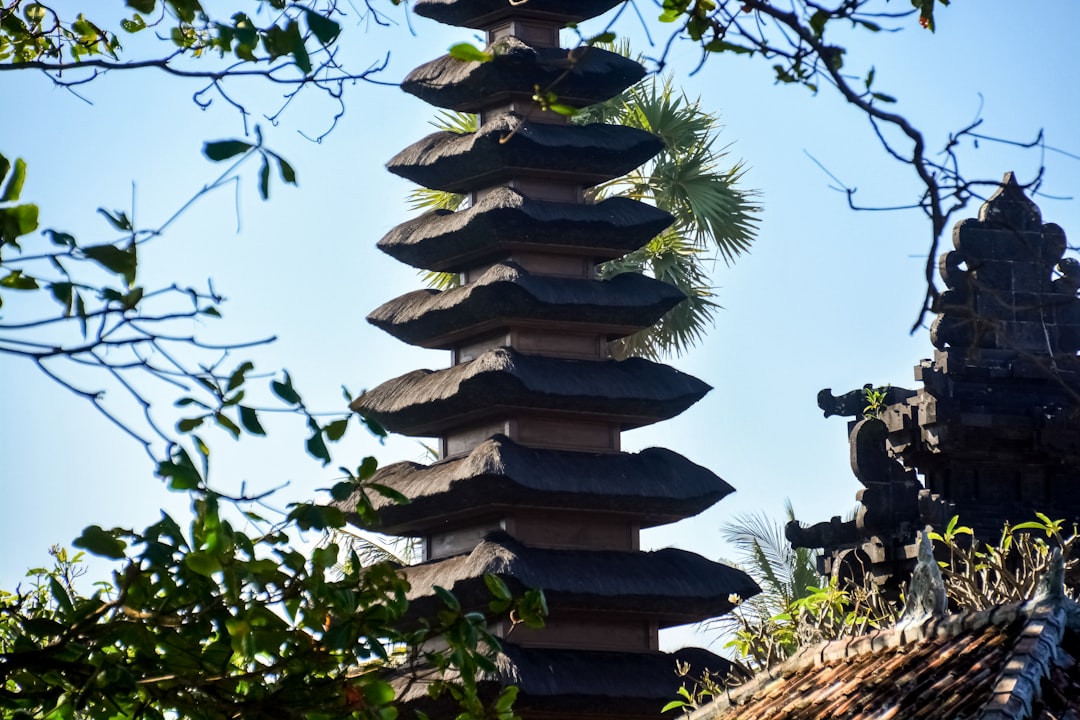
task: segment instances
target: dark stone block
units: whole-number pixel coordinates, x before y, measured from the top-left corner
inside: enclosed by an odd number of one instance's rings
[[[1002,300],[1005,293],[1011,293],[1013,286],[1013,277],[1014,263],[995,260],[985,262],[972,272],[972,281],[973,289],[981,297],[988,294]]]

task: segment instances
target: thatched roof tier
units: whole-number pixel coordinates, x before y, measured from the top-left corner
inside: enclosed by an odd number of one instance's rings
[[[494,116],[472,133],[436,132],[413,144],[391,159],[386,167],[393,173],[429,188],[453,192],[470,192],[501,184],[514,178],[533,177],[591,186],[622,175],[644,163],[663,149],[664,143],[659,137],[643,130],[619,125],[592,124],[586,125],[557,125],[527,121],[517,114],[508,112]]]
[[[625,198],[610,198],[594,205],[531,200],[512,188],[497,188],[469,209],[453,212],[444,210],[428,213],[398,226],[379,241],[378,248],[398,260],[421,269],[456,272],[502,257],[515,250],[555,250],[607,260],[638,250],[672,223],[672,215],[649,205]]]
[[[512,263],[501,263],[491,267],[474,282],[448,291],[422,290],[406,294],[381,306],[367,317],[369,322],[406,343],[432,348],[449,348],[462,339],[500,328],[542,325],[546,328],[603,333],[612,339],[629,335],[651,325],[686,297],[675,286],[635,273],[624,273],[606,281],[531,275]]]
[[[496,672],[480,679],[480,689],[483,696],[492,698],[506,685],[518,686],[520,692],[514,708],[517,713],[534,718],[544,712],[573,717],[592,716],[618,718],[625,720],[662,720],[660,711],[667,703],[678,697],[678,689],[685,680],[676,674],[677,665],[689,665],[691,677],[700,677],[706,669],[724,677],[740,671],[729,661],[701,648],[684,648],[672,653],[642,653],[587,651],[540,648],[525,648],[503,641],[501,651],[495,659]],[[422,710],[432,717],[452,717],[460,711],[447,697],[433,703],[427,691],[430,672],[419,671],[417,681],[411,682],[404,676],[395,682],[399,689],[399,701],[406,712]]]
[[[587,46],[570,50],[559,48],[535,48],[516,38],[504,36],[487,48],[494,58],[486,62],[465,62],[447,55],[414,69],[401,84],[402,89],[432,105],[463,112],[475,112],[507,102],[513,98],[531,99],[537,88],[551,88],[562,104],[581,107],[604,101],[618,94],[642,78],[646,72],[639,63],[616,53]]]
[[[370,498],[381,519],[380,532],[403,535],[423,535],[434,525],[461,524],[482,516],[498,515],[517,508],[537,508],[554,511],[578,510],[633,514],[644,528],[669,523],[695,515],[733,492],[731,486],[709,470],[668,449],[650,448],[637,453],[592,453],[530,448],[518,444],[500,434],[476,446],[469,454],[425,465],[409,462],[396,463],[379,469],[371,481],[397,490],[411,500],[402,506],[372,492]],[[359,517],[352,515],[349,520],[360,525]],[[349,501],[338,504],[347,511]]]
[[[624,429],[644,426],[679,414],[703,397],[712,388],[702,381],[664,365],[634,357],[623,361],[588,361],[524,355],[506,347],[488,351],[471,361],[438,371],[416,370],[384,383],[360,396],[350,404],[350,408],[373,418],[390,431],[412,436],[432,436],[463,424],[512,412],[569,413],[585,418],[621,423]]]
[[[441,602],[434,593],[435,585],[449,589],[466,608],[485,608],[491,598],[483,577],[489,573],[503,579],[514,594],[530,589],[543,589],[552,612],[559,614],[597,611],[646,615],[664,627],[696,622],[726,613],[734,607],[736,598],[751,598],[761,590],[745,572],[682,549],[667,548],[650,552],[632,551],[547,549],[525,546],[502,532],[491,533],[469,553],[406,567],[402,571],[410,584],[410,614],[425,618],[438,610]]]
[[[446,24],[479,29],[486,29],[494,24],[512,17],[516,19],[535,19],[566,24],[579,22],[602,14],[625,0],[530,0],[526,2],[511,2],[507,0],[417,0],[413,7],[415,14]]]

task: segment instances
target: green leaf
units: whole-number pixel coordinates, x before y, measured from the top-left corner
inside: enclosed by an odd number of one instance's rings
[[[266,433],[259,420],[256,411],[252,408],[240,405],[239,408],[239,415],[241,424],[251,435],[265,436]]]
[[[296,405],[301,403],[301,396],[293,389],[291,378],[287,371],[284,375],[284,382],[274,381],[271,384],[271,388],[275,395],[285,402],[291,404]]]
[[[358,467],[356,475],[360,480],[367,480],[373,476],[378,467],[378,462],[376,458],[372,456],[366,456]]]
[[[59,282],[50,284],[49,289],[54,298],[64,307],[67,312],[70,312],[73,296],[73,283],[69,282]]]
[[[240,427],[230,418],[226,415],[220,412],[214,414],[214,417],[216,424],[224,429],[232,435],[234,439],[239,439],[241,432]]]
[[[81,248],[81,252],[88,258],[117,274],[122,275],[129,285],[134,281],[137,269],[137,256],[132,245],[129,250],[123,250],[111,244],[106,244]]]
[[[268,158],[264,155],[259,175],[259,191],[260,195],[263,200],[268,200],[269,196],[269,184],[270,170]]]
[[[43,232],[48,235],[52,243],[57,245],[71,247],[76,247],[75,237],[68,233],[59,232],[55,230],[50,229]]]
[[[323,466],[331,462],[331,457],[326,445],[321,431],[315,431],[311,437],[306,442],[306,448],[309,454],[323,462]]]
[[[227,388],[226,392],[230,392],[234,390],[244,383],[246,374],[254,369],[254,364],[250,361],[245,361],[233,371],[227,383]]]
[[[6,276],[0,279],[0,287],[18,290],[34,290],[39,288],[37,281],[32,276],[24,275],[21,270],[13,270]]]
[[[129,33],[135,33],[141,31],[147,27],[143,18],[140,14],[136,13],[129,19],[122,19],[120,23],[122,28]]]
[[[112,532],[106,531],[96,524],[84,529],[81,535],[73,541],[73,545],[96,555],[113,559],[124,559],[126,543],[115,536]]]
[[[335,21],[330,18],[310,9],[304,8],[307,24],[311,32],[319,41],[324,46],[331,45],[341,32],[341,26]]]
[[[126,0],[125,5],[143,13],[153,13],[156,4],[156,0]]]
[[[459,602],[455,596],[443,587],[436,585],[433,589],[435,594],[443,603],[447,608],[454,612],[460,612],[461,607]]]
[[[184,563],[188,568],[197,573],[207,577],[211,577],[213,573],[220,571],[222,568],[220,561],[214,554],[202,551],[195,551],[187,554],[184,558]]]
[[[680,709],[686,707],[687,705],[684,701],[674,700],[668,703],[663,707],[661,711],[662,713],[667,712],[671,710]]]
[[[283,158],[275,154],[274,157],[278,160],[280,175],[284,183],[297,185],[296,173],[293,167]]]
[[[816,37],[820,39],[825,29],[826,24],[831,17],[831,14],[825,10],[818,10],[810,18],[809,23]]]
[[[105,217],[110,224],[116,229],[120,231],[127,232],[132,230],[133,226],[130,220],[124,211],[115,211],[115,214],[110,212],[103,208],[99,207],[96,211]]]
[[[190,418],[182,419],[177,422],[177,431],[181,433],[187,433],[197,428],[203,424],[205,417],[198,417],[194,418]]]
[[[347,417],[332,422],[326,425],[323,429],[327,439],[333,442],[339,441],[344,435],[348,427],[349,418]]]
[[[0,208],[0,244],[7,242],[13,242],[19,237],[34,231],[38,225],[38,206],[30,203],[7,208]]]
[[[254,146],[249,143],[238,140],[223,140],[225,141],[208,142],[204,144],[203,151],[204,155],[209,159],[213,161],[221,161],[249,151]]]
[[[357,485],[352,480],[347,480],[336,483],[330,490],[331,497],[336,501],[343,501],[348,499],[353,493],[357,489]]]
[[[14,165],[14,169],[0,197],[0,202],[13,202],[19,199],[25,179],[26,173],[26,162],[21,158],[17,158]],[[7,173],[0,173],[1,178]]]
[[[600,43],[614,43],[617,37],[615,32],[609,31],[597,35],[589,39],[588,44],[593,45]]]
[[[295,63],[300,70],[306,75],[312,72],[312,64],[297,23],[294,21],[289,23],[286,29],[288,40]]]
[[[459,43],[452,45],[449,49],[450,56],[457,60],[465,62],[477,62],[482,63],[491,61],[493,58],[493,54],[482,50],[469,43]]]
[[[510,686],[503,689],[499,696],[495,700],[493,707],[496,712],[502,713],[509,712],[517,698],[519,688],[515,686]]]
[[[411,502],[409,498],[400,492],[383,484],[375,483],[369,483],[366,487],[371,490],[399,505],[406,505]]]
[[[502,579],[495,575],[489,573],[484,575],[484,582],[492,596],[500,600],[509,600],[513,598],[508,587]]]
[[[896,98],[890,95],[883,93],[877,92],[873,92],[872,95],[873,98],[881,102],[889,104],[897,102]]]
[[[382,680],[376,679],[371,679],[366,681],[363,687],[363,694],[365,699],[369,705],[378,706],[386,705],[392,702],[395,698],[395,692],[392,686],[388,683]]]

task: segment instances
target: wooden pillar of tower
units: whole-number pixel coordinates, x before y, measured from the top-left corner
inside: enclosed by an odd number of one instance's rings
[[[420,290],[392,300],[369,315],[370,322],[410,344],[450,350],[453,364],[443,370],[411,372],[366,392],[351,406],[397,433],[438,439],[442,459],[427,467],[405,462],[382,469],[376,480],[409,496],[410,505],[381,505],[381,532],[424,538],[424,563],[408,568],[412,607],[418,614],[435,607],[434,586],[450,588],[465,607],[486,608],[485,574],[496,574],[513,589],[541,588],[552,612],[542,631],[516,627],[506,640],[492,686],[511,682],[521,688],[517,710],[526,717],[657,717],[680,683],[673,671],[677,659],[724,673],[727,662],[703,650],[660,653],[657,630],[721,615],[758,589],[745,573],[677,549],[641,552],[639,531],[701,512],[732,490],[721,478],[673,452],[655,448],[634,454],[620,452],[620,432],[675,416],[708,392],[707,384],[666,366],[637,358],[615,361],[609,357],[608,342],[649,326],[685,298],[672,286],[640,275],[624,274],[603,282],[594,278],[596,265],[640,248],[672,221],[666,212],[622,197],[589,204],[586,190],[643,164],[663,147],[659,137],[623,126],[574,124],[534,102],[537,89],[550,89],[563,104],[581,107],[611,98],[644,76],[640,64],[601,49],[560,49],[559,29],[610,10],[619,0],[418,0],[416,14],[488,33],[490,62],[464,62],[446,56],[414,70],[402,87],[434,106],[479,114],[476,133],[434,133],[405,149],[389,162],[390,171],[430,188],[469,194],[467,209],[432,212],[394,228],[378,245],[385,253],[418,268],[460,274],[462,286],[446,291]]]

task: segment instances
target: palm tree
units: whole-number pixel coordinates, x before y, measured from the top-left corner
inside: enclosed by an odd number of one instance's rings
[[[580,123],[602,122],[627,125],[655,133],[665,141],[665,149],[648,163],[629,174],[591,189],[593,200],[619,195],[650,203],[673,214],[676,222],[638,251],[599,266],[598,276],[603,279],[625,272],[641,272],[674,285],[689,298],[668,313],[655,326],[612,344],[613,355],[620,358],[632,355],[655,358],[681,354],[701,340],[717,309],[706,263],[719,258],[729,265],[749,248],[754,238],[759,208],[752,193],[736,187],[745,169],[741,162],[725,167],[726,148],[716,147],[720,124],[717,115],[703,111],[698,100],[692,101],[673,87],[671,78],[653,78],[606,102],[581,110],[573,120]],[[413,209],[459,209],[467,202],[465,196],[427,189],[416,189],[408,197]],[[442,111],[432,124],[442,130],[466,133],[476,130],[476,116]],[[426,277],[431,286],[445,288],[457,284],[457,276],[430,272]],[[614,50],[628,54],[625,46]]]
[[[720,527],[722,538],[735,548],[737,564],[751,574],[763,590],[758,599],[779,612],[795,601],[806,597],[823,579],[817,570],[814,550],[806,548],[793,548],[784,535],[784,525],[762,512],[741,515]],[[796,520],[791,500],[785,499],[785,514],[788,522]]]
[[[828,596],[820,598],[826,605],[834,606],[838,595],[830,591],[830,586],[817,571],[814,551],[806,548],[792,548],[784,533],[784,526],[763,512],[741,515],[720,527],[723,539],[732,545],[736,552],[735,565],[749,573],[762,589],[760,593],[744,602],[739,599],[738,611],[706,623],[706,627],[717,631],[729,641],[724,645],[735,649],[736,661],[747,664],[754,671],[768,667],[789,657],[806,641],[804,627],[796,607],[799,601],[824,593]],[[785,514],[788,521],[795,520],[795,514],[791,502],[788,498],[785,502]]]

